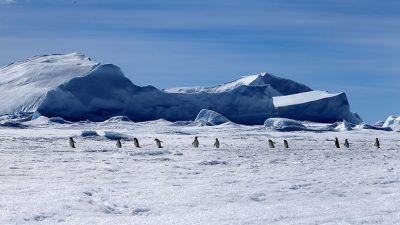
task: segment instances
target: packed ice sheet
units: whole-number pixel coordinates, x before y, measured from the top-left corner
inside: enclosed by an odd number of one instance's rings
[[[182,126],[162,120],[137,123],[126,121],[95,123],[58,123],[41,120],[24,122],[25,128],[0,127],[0,224],[246,224],[400,224],[400,160],[400,133],[374,130],[360,130],[318,133],[308,132],[276,132],[266,130],[264,126],[249,126],[226,124],[210,127]],[[106,132],[115,132],[130,138],[122,141],[122,148],[118,149],[115,141],[105,137]],[[193,148],[191,144],[195,136],[199,136],[200,148]],[[76,149],[69,148],[68,139],[71,135],[76,142]],[[82,131],[95,131],[99,135],[81,137]],[[162,140],[164,148],[156,148],[154,137]],[[134,147],[131,137],[138,137],[141,148]],[[268,138],[276,142],[276,148],[270,149],[267,144]],[[221,149],[212,148],[216,136],[221,144]],[[335,149],[334,137],[339,137],[341,149]],[[381,149],[374,148],[375,137],[380,139]],[[283,138],[288,140],[290,148],[285,150],[282,145]],[[345,138],[349,139],[350,148],[346,149],[342,145]]]

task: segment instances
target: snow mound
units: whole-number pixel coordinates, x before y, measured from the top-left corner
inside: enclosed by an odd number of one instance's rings
[[[392,115],[388,117],[384,123],[382,127],[385,128],[390,128],[395,131],[400,131],[400,116],[399,116]]]
[[[362,123],[357,125],[352,129],[359,130],[380,130],[387,131],[391,131],[393,130],[389,127],[383,128],[385,127],[379,126],[371,125],[364,123]]]
[[[356,126],[355,125],[344,120],[342,121],[333,123],[320,129],[322,131],[349,131],[354,129],[352,128]]]
[[[21,112],[34,112],[43,100],[47,92],[55,88],[61,84],[68,81],[73,78],[85,75],[99,64],[92,61],[87,57],[81,54],[75,53],[70,54],[50,55],[37,56],[24,61],[13,63],[0,68],[0,114],[11,114]]]
[[[294,94],[304,92],[311,91],[312,89],[304,85],[288,79],[277,77],[267,73],[261,73],[256,75],[244,76],[236,80],[220,85],[212,87],[178,87],[165,89],[166,92],[177,93],[196,93],[203,92],[214,93],[218,93],[232,90],[240,86],[267,86],[271,96],[278,96],[283,95]]]
[[[15,128],[27,128],[28,126],[16,121],[3,121],[5,122],[0,122],[0,127]]]
[[[338,131],[347,131],[352,130],[354,125],[344,120],[345,121],[339,122],[336,123],[336,127],[334,129]]]
[[[289,118],[304,121],[309,121],[329,123],[344,120],[352,122],[350,123],[358,124],[362,122],[362,120],[357,114],[350,112],[349,104],[345,93],[339,93],[333,94],[323,91],[311,91],[292,95],[273,97],[273,103],[277,110],[277,113],[279,117]]]
[[[84,77],[77,77],[47,93],[46,97],[38,109],[38,113],[50,117],[61,117],[70,121],[79,121],[88,119],[92,121],[103,121],[115,116],[123,115],[135,122],[163,119],[170,121],[185,121],[193,120],[201,109],[207,109],[219,112],[232,121],[236,123],[251,124],[261,124],[265,119],[274,115],[275,110],[267,86],[242,86],[230,91],[219,93],[195,93],[191,94],[173,93],[167,93],[159,90],[151,86],[140,87],[133,84],[129,79],[125,77],[120,69],[114,65],[109,64],[105,65],[100,65]]]
[[[81,134],[81,137],[94,137],[99,136],[97,132],[96,131],[88,130],[83,130]]]
[[[216,112],[211,110],[203,109],[202,109],[197,116],[195,120],[195,122],[197,122],[203,125],[211,126],[218,125],[225,123],[230,122],[227,118]]]
[[[264,122],[264,126],[268,129],[271,129],[281,131],[304,131],[308,129],[300,122],[295,120],[284,118],[269,118]]]
[[[67,121],[60,117],[51,117],[53,118],[48,118],[48,121],[52,123],[65,124],[69,124],[72,122]]]
[[[104,137],[105,137],[111,140],[128,140],[129,138],[129,136],[118,132],[110,131],[105,131],[104,133]]]
[[[103,122],[122,122],[120,121],[125,122],[133,122],[126,116],[116,116],[112,117],[109,119]]]

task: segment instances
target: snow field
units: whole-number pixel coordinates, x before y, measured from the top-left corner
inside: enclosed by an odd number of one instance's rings
[[[400,220],[400,188],[399,133],[370,130],[316,133],[306,132],[267,132],[263,126],[246,126],[227,124],[211,127],[195,127],[173,126],[168,122],[160,120],[140,123],[121,122],[111,123],[51,124],[32,126],[26,129],[0,128],[0,224],[398,224]],[[122,149],[117,149],[114,141],[104,137],[105,132],[115,132],[139,139],[142,148],[135,148],[132,141],[122,141]],[[335,149],[333,141],[336,135],[343,145],[344,138],[349,138],[351,149]],[[100,136],[80,137],[83,130],[96,131]],[[71,149],[68,144],[68,136],[73,136],[77,143],[77,149]],[[373,146],[375,137],[380,137],[382,149],[376,150]],[[200,147],[196,149],[191,147],[194,136],[199,136]],[[155,148],[154,137],[163,141],[164,149]],[[216,136],[221,142],[221,149],[211,148]],[[277,142],[277,148],[269,149],[267,143],[268,138]],[[283,139],[287,139],[291,148],[287,151],[282,144]]]

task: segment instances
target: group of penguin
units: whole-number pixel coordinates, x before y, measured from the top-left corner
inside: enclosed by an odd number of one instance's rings
[[[197,135],[192,143],[192,147],[199,148],[199,143]],[[72,137],[69,137],[69,143],[72,149],[77,147],[75,145],[76,143]],[[162,141],[161,141],[157,138],[153,140],[155,141],[158,148],[162,148]],[[219,138],[215,138],[214,146],[215,148],[219,148],[220,147],[220,143],[218,139]],[[269,139],[268,142],[270,148],[275,148],[276,143]],[[136,137],[133,139],[135,147],[140,148],[139,142],[137,138]],[[380,142],[378,138],[377,139],[376,137],[374,146],[379,149],[380,147]],[[335,144],[336,148],[340,148],[340,144],[338,139],[339,138],[335,137]],[[344,147],[349,148],[350,146],[349,140],[345,138]],[[120,139],[118,139],[116,143],[117,148],[122,148],[122,144]],[[285,148],[289,148],[289,145],[287,140],[283,140],[283,143]]]
[[[69,137],[69,144],[71,148],[76,148],[75,144],[76,144],[75,140],[71,137]],[[192,146],[196,147],[195,148],[199,147],[199,143],[197,135],[192,143]],[[163,147],[161,143],[163,142],[157,138],[155,139],[154,140],[158,148],[163,148]],[[134,145],[136,148],[140,148],[139,141],[136,137],[132,140],[134,141]],[[213,146],[216,148],[218,148],[220,147],[220,143],[218,139],[219,138],[215,138],[215,141]],[[120,139],[118,139],[116,143],[117,148],[122,148],[122,144]]]
[[[376,138],[375,141],[374,146],[379,149],[380,147],[380,142],[378,138]],[[338,139],[339,138],[335,137],[335,144],[336,148],[340,148],[340,144]],[[344,146],[347,148],[351,147],[350,146],[348,139],[345,139]]]

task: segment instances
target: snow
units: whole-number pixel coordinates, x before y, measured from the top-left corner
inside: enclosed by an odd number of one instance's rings
[[[382,127],[387,128],[391,128],[391,129],[396,131],[400,131],[400,116],[398,116],[392,115],[388,117],[382,126]]]
[[[161,120],[137,123],[86,123],[35,125],[22,129],[0,127],[0,224],[303,224],[400,224],[399,157],[400,138],[398,133],[373,130],[356,130],[340,132],[277,132],[265,130],[264,126],[223,125],[210,127],[180,126]],[[81,130],[91,130],[101,134],[108,130],[139,138],[142,148],[135,148],[132,141],[124,141],[122,149],[115,147],[115,141],[102,138],[80,138]],[[345,138],[350,141],[350,149],[336,149],[333,141],[337,136],[342,146]],[[71,149],[67,141],[70,136],[75,137],[77,149]],[[190,146],[195,136],[199,137],[200,147],[195,149]],[[163,141],[164,149],[156,149],[154,137]],[[378,150],[373,146],[376,136],[381,140],[382,148]],[[277,144],[275,149],[268,149],[267,139],[274,140]],[[211,147],[216,137],[221,141],[221,149]],[[284,149],[282,145],[283,139],[289,140],[290,149]]]
[[[34,112],[43,100],[47,92],[55,88],[61,84],[73,78],[85,75],[98,65],[98,63],[91,61],[90,58],[78,53],[70,53],[72,54],[49,55],[37,56],[24,61],[14,63],[0,68],[0,114],[9,114],[21,112]]]
[[[330,93],[323,91],[312,91],[290,95],[273,97],[273,103],[277,110],[277,115],[280,117],[289,118],[298,120],[320,122],[330,123],[344,120],[356,124],[360,124],[363,120],[355,113],[350,112],[350,107],[345,93],[330,94]]]
[[[283,131],[304,131],[308,129],[302,124],[302,123],[298,121],[285,118],[269,118],[264,122],[264,126],[268,129]]]
[[[230,82],[220,85],[212,87],[177,87],[165,89],[166,92],[177,93],[194,93],[203,92],[216,93],[230,91],[240,86],[267,86],[269,91],[269,96],[276,96],[292,94],[309,91],[312,89],[304,85],[288,79],[277,77],[267,73],[259,73],[261,74],[245,76]]]
[[[203,109],[202,109],[197,116],[195,120],[195,122],[199,123],[203,125],[211,126],[218,125],[225,123],[230,122],[227,118],[216,112],[211,110]]]

